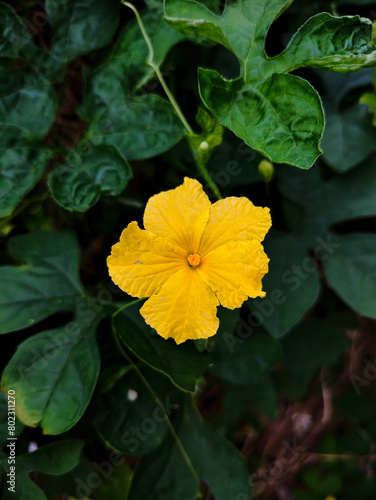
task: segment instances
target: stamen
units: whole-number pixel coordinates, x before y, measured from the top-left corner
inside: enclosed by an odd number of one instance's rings
[[[190,254],[187,259],[189,264],[194,267],[196,267],[200,265],[201,259],[199,255],[197,254]]]

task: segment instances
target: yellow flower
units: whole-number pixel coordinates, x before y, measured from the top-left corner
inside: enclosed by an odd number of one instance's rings
[[[113,246],[107,261],[111,278],[122,290],[135,297],[151,297],[144,304],[140,311],[146,322],[166,339],[171,337],[179,344],[189,339],[201,339],[211,337],[217,332],[219,321],[216,315],[216,309],[219,304],[230,309],[239,308],[246,299],[266,296],[262,289],[262,278],[268,271],[268,259],[261,244],[272,223],[268,208],[255,207],[247,198],[230,197],[211,204],[200,183],[196,180],[185,178],[183,184],[174,189],[153,196],[147,203],[144,215],[144,230],[139,228],[137,222],[131,222],[121,235],[120,241]]]

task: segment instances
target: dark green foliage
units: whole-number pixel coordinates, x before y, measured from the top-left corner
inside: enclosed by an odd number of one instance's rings
[[[267,0],[148,0],[135,2],[153,50],[148,46],[133,12],[118,0],[35,0],[0,3],[0,293],[1,384],[0,403],[0,497],[5,500],[53,500],[82,498],[92,500],[248,500],[259,498],[366,500],[375,499],[376,394],[375,326],[376,312],[376,92],[374,87],[376,55],[372,2],[365,0],[308,1]],[[145,323],[136,304],[110,281],[105,261],[123,229],[135,219],[141,227],[145,203],[152,196],[180,185],[185,175],[200,180],[214,204],[215,182],[223,196],[247,197],[258,206],[270,206],[273,224],[263,244],[270,261],[263,283],[266,298],[249,299],[239,311],[218,307],[219,331],[214,337],[179,344],[161,337]],[[16,448],[16,493],[9,489],[11,442]],[[257,167],[264,158],[274,163],[266,183]]]

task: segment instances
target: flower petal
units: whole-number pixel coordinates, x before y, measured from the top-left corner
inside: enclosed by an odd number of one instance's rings
[[[241,307],[242,303],[250,297],[252,298],[265,296],[265,292],[262,291],[262,278],[268,271],[268,264],[269,260],[261,244],[255,240],[250,241],[233,241],[213,250],[202,258],[201,264],[197,271],[203,280],[216,294],[221,304],[230,309]]]
[[[246,240],[253,240],[262,241],[271,225],[271,220],[269,208],[256,207],[250,200],[246,198],[228,197],[213,204],[210,210],[208,222],[202,237],[199,249],[197,252],[201,257],[215,248],[219,247],[231,241]]]
[[[131,222],[121,235],[119,242],[112,247],[111,254],[107,260],[110,275],[115,284],[130,295],[138,298],[147,297],[159,291],[168,278],[182,268],[187,266],[187,252],[180,248],[173,245],[163,238],[139,228],[137,222]]]
[[[144,221],[144,225],[145,229],[154,233],[167,239],[172,243],[186,249],[189,253],[193,254],[197,251],[201,237],[209,217],[210,202],[207,196],[203,191],[202,185],[196,180],[185,178],[183,184],[175,189],[163,192],[150,198],[145,208]]]
[[[189,339],[199,339],[211,337],[217,332],[219,321],[216,315],[216,308],[219,304],[218,300],[213,292],[202,280],[196,270],[187,266],[170,277],[168,281],[164,284],[159,293],[148,299],[140,311],[146,322],[166,339],[172,337],[179,344]]]

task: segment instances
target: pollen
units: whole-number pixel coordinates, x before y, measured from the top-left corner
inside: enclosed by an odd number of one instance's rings
[[[194,267],[196,267],[200,265],[201,261],[201,259],[199,255],[197,254],[190,254],[187,259],[189,264]]]

